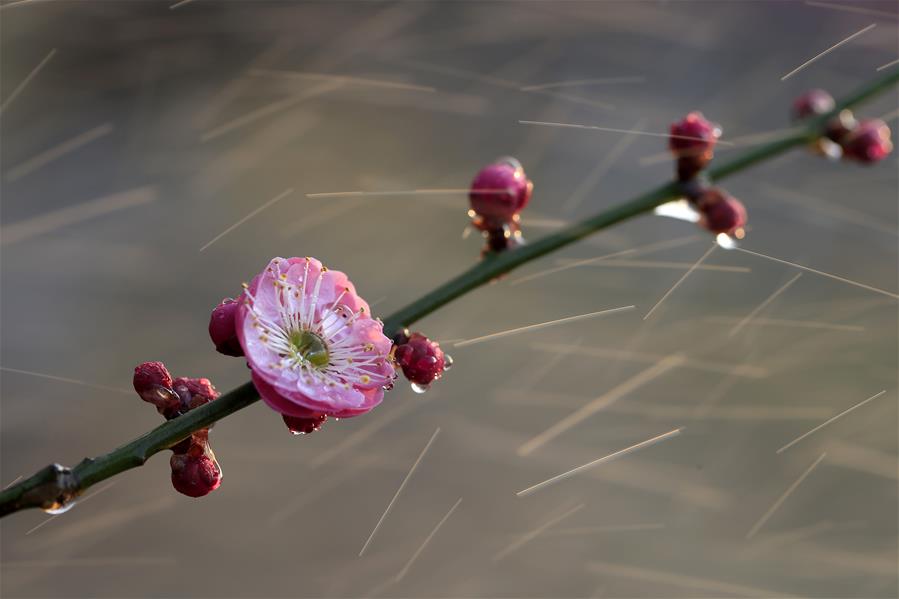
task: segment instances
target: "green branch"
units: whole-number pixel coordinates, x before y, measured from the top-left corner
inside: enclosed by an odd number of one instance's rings
[[[256,402],[259,398],[254,386],[248,382],[209,403],[165,423],[116,450],[94,459],[86,459],[70,470],[57,465],[50,466],[0,492],[0,517],[27,508],[47,508],[70,501],[91,486],[126,470],[140,466],[153,455],[174,445],[192,433]],[[680,196],[678,184],[671,182],[512,251],[490,256],[424,296],[399,310],[385,319],[385,330],[388,335],[417,321],[464,294],[520,266],[613,225],[651,211],[656,207]],[[899,82],[899,70],[869,83],[838,103],[833,113],[812,119],[784,137],[747,151],[706,172],[709,179],[716,181],[744,170],[758,163],[775,157],[793,148],[809,144],[819,136],[827,120],[840,110],[850,108],[883,92]]]

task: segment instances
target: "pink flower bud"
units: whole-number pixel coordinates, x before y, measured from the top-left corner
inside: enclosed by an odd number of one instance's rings
[[[846,136],[841,143],[843,147],[845,157],[864,163],[875,163],[889,155],[893,147],[890,139],[891,135],[889,127],[880,119],[863,120],[857,128]]]
[[[835,102],[833,97],[826,91],[819,89],[810,89],[795,100],[792,106],[792,116],[794,120],[800,120],[812,116],[819,116],[832,111],[835,107]]]
[[[418,332],[411,334],[405,343],[395,348],[394,358],[396,362],[402,369],[404,374],[409,381],[424,388],[441,377],[446,365],[445,355],[438,343],[432,341]]]
[[[504,159],[489,165],[479,171],[472,182],[469,196],[471,208],[475,216],[480,217],[482,224],[479,228],[492,229],[507,223],[527,205],[533,189],[533,183],[527,178],[521,165],[515,159]]]
[[[297,435],[304,434],[308,434],[317,431],[324,423],[328,419],[324,413],[319,415],[307,418],[296,417],[285,415],[281,415],[291,434]]]
[[[722,190],[715,188],[709,188],[703,192],[696,201],[696,205],[701,215],[700,224],[713,233],[725,233],[729,235],[736,233],[745,226],[747,219],[747,213],[743,204]]]
[[[217,351],[225,355],[237,357],[242,357],[244,353],[237,336],[235,318],[238,307],[238,301],[226,297],[211,313],[209,325],[209,333]]]
[[[162,362],[146,362],[137,366],[134,371],[133,384],[135,390],[143,400],[156,406],[158,412],[168,419],[175,417],[181,410],[181,401],[178,395],[172,389],[173,381],[171,376]]]
[[[722,132],[720,126],[709,121],[698,110],[690,113],[680,121],[673,123],[670,128],[669,147],[676,157],[686,156],[690,157],[705,158],[706,162],[711,159],[714,147]]]
[[[191,497],[200,497],[205,496],[219,487],[222,480],[222,471],[210,449],[206,448],[201,454],[195,455],[190,452],[183,454],[175,454],[169,459],[172,472],[171,479],[173,486],[178,492]]]

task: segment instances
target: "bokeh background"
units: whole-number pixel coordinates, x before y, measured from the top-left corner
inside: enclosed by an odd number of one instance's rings
[[[519,157],[536,186],[524,231],[531,239],[667,180],[672,169],[660,137],[520,125],[520,118],[665,133],[670,122],[697,108],[721,124],[736,148],[720,147],[718,160],[787,125],[789,101],[810,86],[845,95],[898,56],[895,2],[360,2],[220,1],[34,0],[0,7],[2,127],[2,485],[55,460],[68,464],[111,449],[160,423],[156,412],[129,390],[132,368],[142,360],[163,360],[176,375],[209,377],[224,391],[248,378],[242,362],[215,354],[206,333],[208,311],[275,256],[312,255],[349,274],[379,315],[388,314],[477,261],[481,241],[464,237],[466,194],[308,198],[305,193],[465,188],[479,168],[501,154]],[[171,489],[167,453],[93,490],[98,493],[58,518],[31,510],[2,520],[2,596],[6,597],[694,597],[730,596],[895,597],[897,593],[897,314],[895,299],[806,272],[733,338],[732,328],[800,270],[742,253],[717,250],[645,322],[642,317],[704,252],[710,239],[688,223],[646,215],[549,256],[438,311],[416,325],[455,356],[455,368],[424,396],[400,383],[376,411],[305,437],[290,437],[278,416],[259,403],[217,424],[211,440],[226,475],[221,489],[198,501]],[[897,290],[897,164],[894,156],[873,168],[831,163],[797,150],[725,181],[724,186],[748,205],[751,228],[744,247],[893,292]],[[525,457],[517,449],[550,426],[677,351],[687,362],[647,381]],[[544,479],[678,426],[684,434],[523,498],[514,493]],[[632,303],[636,310],[455,349],[451,341]],[[619,263],[575,268],[515,285],[513,279],[576,259],[671,241]],[[414,461],[438,427],[439,433],[361,559],[357,554]],[[825,451],[827,455],[751,540],[745,535],[782,493]],[[882,389],[886,393],[779,455],[781,445]],[[782,82],[780,76],[871,22],[878,26]],[[870,118],[894,112],[898,96],[889,92],[857,111]],[[398,582],[395,578],[459,497],[463,501]],[[209,241],[289,188],[295,190],[206,247]],[[606,81],[529,91],[521,87],[585,79]],[[10,101],[10,95],[48,55],[44,65]]]

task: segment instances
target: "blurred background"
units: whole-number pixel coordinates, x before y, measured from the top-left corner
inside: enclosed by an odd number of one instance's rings
[[[135,364],[162,359],[176,376],[207,376],[224,392],[248,379],[243,363],[215,353],[206,333],[209,310],[276,256],[311,255],[348,274],[382,317],[476,262],[481,241],[461,234],[467,223],[465,193],[306,197],[327,192],[466,188],[477,169],[501,155],[516,155],[536,185],[523,230],[532,239],[670,179],[663,137],[521,125],[523,119],[665,133],[670,123],[697,108],[724,127],[719,162],[788,125],[789,102],[811,86],[844,96],[898,56],[896,2],[654,1],[610,2],[33,1],[8,1],[0,7],[2,130],[2,352],[2,486],[55,460],[69,465],[112,449],[160,423],[158,414],[128,389]],[[210,438],[225,475],[221,489],[196,501],[171,489],[167,453],[88,492],[96,494],[58,518],[33,510],[3,519],[0,595],[11,597],[701,597],[737,596],[896,597],[897,591],[897,309],[892,297],[805,272],[734,335],[733,328],[802,270],[744,253],[716,250],[644,322],[642,318],[708,248],[709,237],[689,223],[645,215],[545,258],[440,310],[414,327],[444,343],[456,366],[424,396],[399,383],[380,408],[363,417],[330,423],[314,435],[292,438],[277,415],[259,403],[217,424]],[[795,151],[726,180],[724,187],[747,204],[751,228],[743,247],[895,293],[897,289],[897,165],[895,155],[870,169]],[[679,426],[684,434],[522,497],[516,491]],[[451,341],[633,303],[635,310],[453,349]],[[621,398],[524,455],[521,447],[575,411],[610,392]],[[571,261],[644,246],[639,253],[514,284],[514,279]],[[438,429],[438,433],[361,558],[357,555],[412,465]],[[883,394],[780,454],[777,448],[883,389]],[[891,91],[856,111],[865,118],[895,114],[897,95]],[[877,26],[781,82],[782,75],[872,22]],[[674,368],[659,362],[676,351],[686,360]],[[460,497],[462,502],[424,546],[426,539]],[[826,452],[781,504],[774,503]]]

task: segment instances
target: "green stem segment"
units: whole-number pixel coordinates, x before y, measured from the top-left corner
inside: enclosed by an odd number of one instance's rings
[[[27,508],[51,508],[69,502],[93,485],[129,469],[141,466],[154,454],[171,447],[191,434],[257,401],[259,397],[252,383],[248,382],[209,403],[165,423],[111,452],[94,459],[86,459],[70,470],[54,464],[0,492],[0,517]],[[671,182],[512,251],[490,256],[456,277],[386,318],[385,329],[389,334],[424,317],[464,294],[522,265],[613,225],[652,210],[656,207],[680,196],[678,183]],[[784,137],[750,150],[705,173],[710,180],[717,181],[792,149],[812,142],[818,137],[828,119],[840,110],[852,107],[875,96],[899,82],[899,70],[869,83],[838,103],[834,112],[811,120]]]

